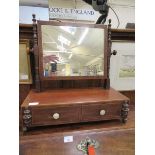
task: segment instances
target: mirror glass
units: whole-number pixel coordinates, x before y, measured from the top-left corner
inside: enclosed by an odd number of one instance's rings
[[[99,76],[104,75],[104,29],[95,28],[81,27],[62,26],[42,25],[41,28],[42,36],[43,66],[44,74],[43,72],[44,77],[61,76]]]

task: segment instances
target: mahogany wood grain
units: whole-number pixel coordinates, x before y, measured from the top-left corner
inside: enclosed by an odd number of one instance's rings
[[[19,147],[20,151],[20,155],[52,155],[83,155],[82,152],[78,151],[76,147],[80,142],[80,141],[84,139],[88,136],[93,139],[97,140],[100,144],[99,148],[95,149],[96,155],[134,155],[135,149],[135,119],[134,108],[131,108],[131,111],[129,112],[128,121],[126,124],[123,124],[118,121],[113,121],[99,122],[91,123],[77,124],[45,127],[38,127],[33,129],[35,130],[32,130],[20,135],[20,145]],[[64,136],[73,136],[73,142],[71,143],[64,143],[63,140]]]
[[[101,122],[90,122],[71,124],[67,124],[51,126],[39,126],[31,129],[26,132],[23,133],[21,129],[20,132],[20,136],[21,138],[26,140],[30,138],[32,138],[32,139],[38,136],[45,136],[50,134],[54,135],[65,134],[72,132],[77,132],[77,133],[86,131],[89,132],[96,132],[102,130],[106,131],[111,130],[120,130],[118,129],[124,130],[132,128],[134,129],[135,127],[135,106],[131,105],[130,106],[130,110],[128,116],[128,120],[126,124],[121,124],[119,120],[109,120]]]
[[[135,39],[135,30],[133,29],[111,29],[112,34],[111,35],[112,38],[110,39],[115,40],[130,40],[134,41]],[[28,36],[33,36],[33,28],[32,24],[19,24],[19,31],[21,35],[22,33],[22,36],[26,36],[30,35]]]
[[[19,24],[19,38],[22,39],[33,39],[33,28],[32,24]]]
[[[93,121],[104,120],[108,120],[112,118],[115,119],[119,119],[120,117],[122,103],[120,102],[119,101],[116,105],[116,102],[112,103],[111,101],[110,103],[100,104],[96,104],[82,105],[82,120],[87,121],[91,120]],[[105,115],[100,115],[100,111],[103,110],[105,110]]]
[[[111,88],[108,90],[101,88],[86,88],[84,89],[66,89],[52,90],[48,90],[43,92],[37,93],[33,90],[32,89],[21,106],[23,107],[27,106],[32,102],[37,102],[39,103],[36,107],[53,105],[57,106],[64,105],[85,104],[105,102],[108,102],[129,100],[127,97],[118,92]]]
[[[19,107],[21,105],[27,96],[29,92],[31,89],[30,84],[19,84]]]
[[[94,133],[89,133],[85,132],[76,134],[70,133],[69,133],[65,136],[68,136],[68,134],[73,136],[74,141],[71,143],[65,143],[64,144],[63,139],[65,135],[61,135],[57,136],[48,135],[48,137],[37,138],[25,141],[20,142],[20,155],[83,155],[82,151],[77,150],[77,145],[79,144],[81,140],[85,139],[88,135],[91,139],[94,139],[98,141],[100,145],[99,148],[95,149],[95,151],[96,155],[105,155],[103,154],[110,155],[134,155],[134,129],[128,129],[123,131],[122,130],[108,131],[102,131]]]
[[[42,125],[41,126],[45,125],[49,125],[62,124],[79,122],[80,111],[80,107],[78,106],[63,106],[65,107],[61,107],[57,108],[59,107],[50,108],[52,107],[46,108],[47,107],[43,108],[34,108],[32,111],[32,124],[36,126]],[[61,116],[60,117],[59,119],[54,119],[53,116],[56,112],[57,113]]]
[[[21,107],[22,111],[23,125],[23,130],[27,130],[28,127],[40,126],[60,124],[64,124],[80,122],[95,121],[106,120],[119,119],[125,122],[127,120],[128,110],[129,99],[120,93],[112,89],[95,88],[87,89],[68,89],[50,90],[38,93],[32,90],[30,92],[23,103]],[[104,116],[100,116],[100,110],[106,110],[106,114]],[[60,117],[54,120],[51,115],[53,115],[57,113]],[[38,105],[29,105],[35,102]]]
[[[48,89],[52,89],[65,88],[65,89],[72,88],[81,88],[96,87],[101,87],[103,82],[103,80],[101,79],[88,79],[86,80],[65,80],[67,81],[63,80],[56,80],[52,81],[54,80],[50,81],[49,80],[41,81],[42,92],[43,91]]]
[[[119,92],[126,96],[130,99],[130,104],[135,105],[135,90],[130,90],[126,91],[121,91]]]
[[[112,36],[111,37],[112,41],[116,40],[127,41],[134,41],[135,39],[135,30],[133,29],[112,29]]]

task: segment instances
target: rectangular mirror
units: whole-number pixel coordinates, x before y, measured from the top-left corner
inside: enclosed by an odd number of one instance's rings
[[[45,78],[48,77],[97,77],[104,76],[104,60],[105,52],[104,54],[105,48],[105,26],[101,25],[97,25],[89,24],[85,25],[77,24],[73,23],[68,25],[56,22],[58,23],[52,25],[46,24],[40,24],[40,32],[41,30],[40,36],[41,42],[40,51],[41,58],[40,56],[41,76]]]

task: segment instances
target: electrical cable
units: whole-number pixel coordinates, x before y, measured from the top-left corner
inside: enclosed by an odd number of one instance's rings
[[[116,16],[118,22],[117,29],[120,25],[120,21],[119,18],[114,9],[110,6],[108,7],[111,8],[111,9],[114,13]]]
[[[102,24],[100,23],[104,24],[106,20],[107,15],[105,14],[102,15],[97,19],[96,24]]]

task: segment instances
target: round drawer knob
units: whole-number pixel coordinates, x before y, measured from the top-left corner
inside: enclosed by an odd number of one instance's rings
[[[54,113],[53,116],[54,119],[59,119],[60,115],[58,113]]]
[[[105,115],[106,111],[104,110],[100,110],[100,114],[101,116]]]

